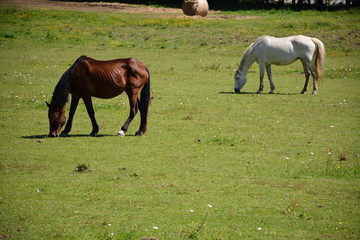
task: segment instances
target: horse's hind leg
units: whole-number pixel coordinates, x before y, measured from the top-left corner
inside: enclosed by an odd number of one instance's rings
[[[312,63],[313,62],[309,62],[307,65],[308,69],[309,69],[313,79],[313,89],[312,94],[317,94],[317,87],[318,89],[317,85],[318,77],[316,74],[315,69]]]
[[[311,74],[313,78],[313,90],[312,94],[317,94],[317,92],[318,86],[317,88],[318,77],[315,72],[316,71],[312,71]]]
[[[301,94],[303,94],[307,91],[308,87],[309,80],[310,76],[310,72],[305,62],[303,60],[301,61],[303,66],[305,77],[305,82],[303,90],[302,89]]]
[[[87,97],[84,97],[83,100],[85,104],[88,114],[91,120],[92,126],[92,131],[89,135],[94,137],[98,135],[97,134],[99,130],[99,128],[95,118],[95,114],[93,108],[92,99],[91,101],[91,96]]]
[[[135,133],[136,136],[140,136],[144,133],[146,132],[147,128],[147,114],[146,110],[139,106],[139,108],[141,116],[141,121],[139,130]],[[139,102],[140,105],[144,103]]]
[[[129,100],[130,106],[130,111],[128,119],[126,121],[119,132],[118,131],[118,136],[125,136],[125,134],[127,131],[130,124],[137,113],[138,109],[138,90],[137,92],[133,90],[134,91],[131,91],[127,92]]]
[[[269,94],[273,94],[275,90],[275,88],[274,84],[272,80],[272,76],[271,65],[266,65],[266,69],[268,77],[270,84],[270,90]]]
[[[148,104],[149,104],[146,99],[143,99],[142,96],[139,102],[139,108],[141,116],[141,121],[139,130],[137,131],[135,135],[137,136],[141,136],[142,134],[146,132],[147,128],[147,122],[148,108]],[[141,91],[145,91],[144,89]]]
[[[67,136],[70,131],[71,131],[73,118],[74,115],[80,98],[76,95],[72,95],[71,101],[71,105],[69,113],[69,117],[65,128],[61,133],[61,135],[66,136]]]

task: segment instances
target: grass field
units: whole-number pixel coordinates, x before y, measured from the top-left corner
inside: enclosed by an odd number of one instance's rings
[[[211,19],[193,19],[174,14],[99,13],[53,10],[25,10],[0,7],[0,182],[0,238],[17,239],[285,239],[360,239],[360,233],[360,141],[360,81],[360,41],[359,10],[328,12],[306,11],[248,11],[213,13]],[[129,114],[126,94],[110,100],[93,99],[100,130],[98,138],[87,137],[92,128],[84,106],[80,104],[74,119],[73,129],[69,138],[46,138],[49,126],[45,101],[50,100],[53,89],[63,73],[81,54],[100,59],[136,57],[147,65],[152,75],[152,102],[150,109],[148,132],[142,137],[132,137],[139,125],[139,115],[133,122],[126,137],[120,138],[115,135]],[[317,95],[299,94],[305,80],[300,63],[282,67],[273,66],[273,75],[277,94],[254,94],[258,86],[258,69],[255,64],[248,75],[248,81],[243,90],[248,94],[233,94],[233,69],[237,67],[243,52],[253,40],[264,34],[278,36],[302,34],[320,38],[327,49],[326,74]],[[270,85],[265,82],[266,93]]]

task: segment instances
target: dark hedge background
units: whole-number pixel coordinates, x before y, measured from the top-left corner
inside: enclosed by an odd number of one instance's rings
[[[360,0],[342,0],[343,2],[339,2],[340,0],[331,0],[329,4],[327,0],[315,0],[315,4],[310,0],[291,0],[291,4],[285,4],[283,0],[207,0],[211,9],[218,10],[229,10],[252,9],[258,9],[281,8],[304,9],[312,8],[313,9],[334,9],[343,8],[356,7],[360,6]],[[62,1],[85,2],[97,2],[101,1],[106,2],[113,2],[133,4],[158,5],[166,7],[180,8],[182,4],[183,0],[59,0]]]

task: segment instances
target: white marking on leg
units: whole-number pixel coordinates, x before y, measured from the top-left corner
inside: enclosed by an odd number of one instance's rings
[[[125,132],[122,130],[120,130],[117,135],[117,136],[124,137],[125,136]]]

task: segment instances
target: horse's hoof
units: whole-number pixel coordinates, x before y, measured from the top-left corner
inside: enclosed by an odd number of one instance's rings
[[[53,137],[51,138],[56,137],[60,137],[60,134],[58,133],[51,133],[47,136],[49,137]]]
[[[314,95],[318,93],[315,91],[312,92],[313,96]]]
[[[97,137],[97,133],[90,133],[90,135],[88,136],[93,137]]]
[[[305,94],[305,91],[303,91],[299,94]]]
[[[122,137],[126,136],[125,135],[125,132],[122,130],[120,130],[117,135],[117,136]]]
[[[272,91],[270,91],[269,94],[274,94],[274,92]]]
[[[136,132],[135,135],[136,136],[142,136],[142,132],[140,130]]]
[[[61,132],[60,137],[68,137],[68,133],[66,132]]]
[[[240,89],[234,89],[235,93],[240,93]]]

